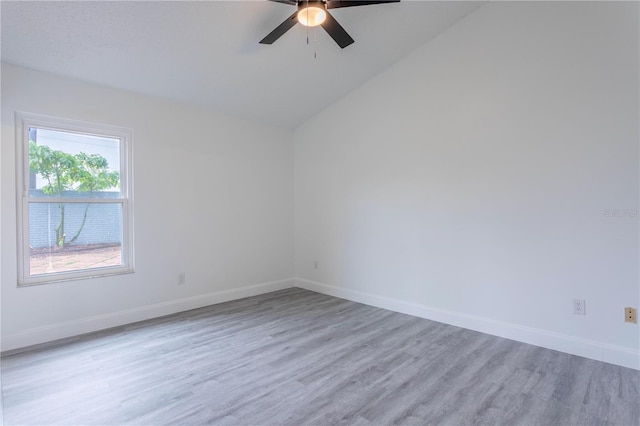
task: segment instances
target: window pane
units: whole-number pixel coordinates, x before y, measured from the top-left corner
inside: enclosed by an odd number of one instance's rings
[[[116,138],[94,136],[68,132],[29,127],[29,197],[85,197],[116,198],[120,196],[120,140]]]
[[[31,276],[53,273],[75,271],[123,265],[122,250],[122,205],[118,203],[29,203],[29,249],[30,253],[29,268]]]

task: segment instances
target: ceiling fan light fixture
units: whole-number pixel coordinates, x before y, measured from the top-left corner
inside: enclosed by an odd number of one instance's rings
[[[299,10],[297,16],[299,23],[305,26],[309,27],[313,27],[321,25],[325,21],[326,17],[326,12],[324,6],[321,2],[315,3],[310,2],[308,3],[305,2],[300,4]]]
[[[271,45],[299,22],[302,26],[312,27],[321,26],[342,49],[354,43],[353,39],[328,11],[330,9],[398,2],[401,0],[272,0],[270,1],[296,6],[298,9],[258,43]]]

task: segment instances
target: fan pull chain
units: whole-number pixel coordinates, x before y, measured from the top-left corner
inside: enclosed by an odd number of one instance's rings
[[[314,59],[317,59],[317,48],[318,44],[317,39],[317,33],[318,33],[317,29],[314,29],[313,35],[314,41]]]
[[[313,29],[313,35],[314,55],[314,59],[317,59],[317,33],[314,27]],[[309,27],[307,24],[306,29],[306,45],[310,45]],[[309,19],[309,10],[308,6],[309,0],[305,0],[307,6],[305,10],[307,15],[307,23]]]
[[[308,46],[309,44],[309,27],[307,24],[306,28],[306,42]],[[308,0],[306,0],[306,7],[305,11],[307,16],[307,23],[309,22],[309,15]]]

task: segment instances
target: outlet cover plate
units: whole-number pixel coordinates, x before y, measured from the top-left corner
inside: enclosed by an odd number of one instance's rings
[[[573,314],[578,315],[586,315],[586,309],[585,300],[583,299],[574,299],[573,302]]]

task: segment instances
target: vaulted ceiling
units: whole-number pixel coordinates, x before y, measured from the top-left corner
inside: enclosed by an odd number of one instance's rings
[[[261,45],[257,42],[295,11],[294,6],[268,1],[77,1],[27,2],[2,0],[1,5],[1,57],[4,62],[62,75],[105,86],[212,108],[224,113],[281,126],[294,127],[311,117],[482,5],[478,2],[444,1],[412,1],[332,10],[332,14],[356,41],[342,51],[321,28],[308,29],[298,24],[273,45]]]

